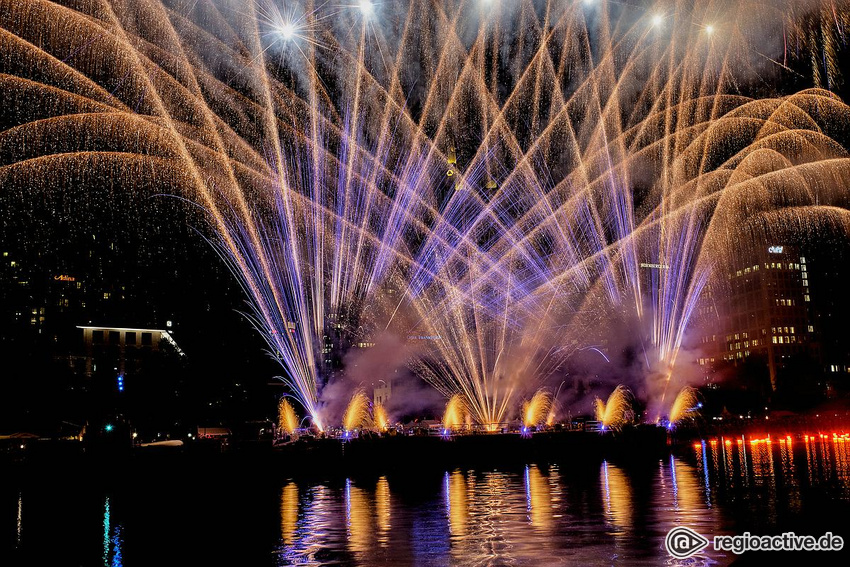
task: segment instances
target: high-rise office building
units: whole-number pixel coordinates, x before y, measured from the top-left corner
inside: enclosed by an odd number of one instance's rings
[[[783,380],[794,378],[786,375],[791,366],[804,360],[820,369],[822,365],[821,357],[820,330],[815,322],[814,296],[819,292],[812,287],[810,277],[812,265],[797,247],[777,244],[760,246],[750,254],[739,256],[727,274],[718,276],[729,280],[706,288],[702,296],[698,314],[700,333],[700,346],[703,353],[698,362],[704,367],[707,380],[711,382],[713,371],[722,366],[739,366],[746,362],[762,361],[766,366],[772,391],[782,386]]]

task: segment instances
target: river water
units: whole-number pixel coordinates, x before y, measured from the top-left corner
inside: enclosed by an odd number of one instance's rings
[[[708,548],[689,560],[675,561],[664,549],[664,535],[674,526],[685,525],[708,537],[738,533],[773,534],[788,531],[819,536],[828,531],[850,538],[850,440],[823,438],[804,440],[710,439],[663,458],[575,460],[565,459],[558,463],[532,463],[494,470],[459,469],[438,471],[403,462],[392,474],[347,476],[330,471],[318,477],[292,478],[268,470],[162,467],[135,472],[105,467],[84,472],[61,470],[2,483],[0,498],[0,565],[377,565],[729,565],[738,557]],[[843,553],[821,552],[816,559],[827,564],[848,564]],[[742,564],[767,564],[775,555],[744,554]]]

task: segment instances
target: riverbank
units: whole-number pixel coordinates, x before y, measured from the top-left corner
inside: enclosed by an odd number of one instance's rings
[[[51,471],[58,467],[92,469],[106,462],[111,469],[146,470],[168,467],[188,470],[214,468],[239,470],[244,468],[281,474],[294,474],[333,471],[353,472],[400,473],[416,470],[448,469],[456,467],[487,468],[521,465],[530,462],[570,462],[579,459],[597,460],[612,457],[637,458],[659,456],[668,450],[669,439],[665,430],[652,426],[640,426],[603,434],[577,431],[541,432],[526,436],[515,434],[486,434],[451,436],[366,436],[351,440],[303,438],[282,446],[273,447],[270,442],[247,442],[225,445],[197,442],[165,447],[97,447],[78,442],[57,442],[29,443],[25,450],[3,453],[1,462],[4,469],[32,472]]]

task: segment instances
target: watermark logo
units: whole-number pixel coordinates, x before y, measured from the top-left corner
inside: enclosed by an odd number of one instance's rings
[[[699,552],[709,545],[710,541],[692,529],[683,526],[679,526],[672,529],[668,532],[665,541],[665,546],[669,554],[677,559],[685,559],[691,557]]]
[[[667,534],[665,540],[665,548],[671,556],[677,559],[687,559],[697,554],[712,543],[714,551],[730,551],[738,555],[751,551],[841,551],[845,545],[842,536],[827,532],[819,537],[811,535],[798,535],[793,532],[787,532],[777,535],[757,535],[746,532],[740,535],[729,535],[715,536],[711,542],[700,534],[689,528],[681,526],[672,528]]]

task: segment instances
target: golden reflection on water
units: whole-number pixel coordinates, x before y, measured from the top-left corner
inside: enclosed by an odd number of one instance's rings
[[[613,464],[603,461],[602,466],[602,496],[606,521],[614,526],[620,533],[632,527],[632,492],[628,478],[622,470]]]
[[[535,465],[526,466],[525,479],[526,496],[530,522],[533,527],[541,531],[547,532],[551,531],[553,522],[552,497],[548,478],[542,474],[539,468]]]
[[[743,437],[737,439],[736,445],[737,444],[739,459],[741,473],[740,477],[742,481],[742,486],[747,487],[749,486],[749,467],[746,449],[746,444]]]
[[[756,487],[768,489],[764,499],[769,514],[775,514],[780,503],[780,490],[782,503],[792,511],[800,511],[802,506],[801,481],[807,479],[807,485],[815,486],[838,481],[845,495],[850,495],[850,435],[819,433],[815,435],[802,435],[797,442],[791,434],[783,437],[722,438],[718,441],[711,441],[693,444],[698,468],[703,466],[706,471],[706,491],[709,487],[706,461],[711,460],[713,469],[728,489],[734,487],[740,482],[742,487],[747,488],[751,482]],[[707,452],[709,448],[712,453],[721,453],[708,456]],[[805,454],[805,465],[800,459]]]
[[[670,461],[670,469],[673,492],[673,509],[677,524],[689,524],[691,520],[700,515],[704,507],[701,497],[701,485],[693,469],[682,461],[671,456]]]
[[[824,435],[812,436],[806,443],[807,469],[809,481],[810,485],[817,485],[821,483],[822,479],[827,479],[831,477],[832,469],[830,461],[828,438]]]
[[[519,522],[515,521],[517,517],[513,512],[522,504],[522,491],[517,491],[516,480],[503,472],[492,471],[484,473],[484,484],[479,488],[472,484],[474,498],[470,502],[475,523],[473,529],[478,533],[476,552],[484,561],[491,562],[497,559],[506,563],[512,563],[514,559],[514,549],[519,542]]]
[[[447,502],[450,533],[454,536],[465,536],[467,532],[468,508],[468,500],[466,479],[461,471],[457,470],[450,475],[446,472],[447,498]]]
[[[282,488],[281,495],[280,513],[281,515],[281,536],[282,540],[285,545],[290,545],[294,542],[298,519],[298,487],[296,483],[291,481]]]
[[[353,553],[366,554],[371,548],[371,538],[372,532],[370,523],[371,511],[370,503],[366,492],[352,483],[348,478],[345,485],[346,503],[346,524],[349,547]]]
[[[833,472],[833,459],[832,457],[833,449],[832,445],[829,441],[828,437],[825,437],[820,445],[821,451],[821,458],[823,465],[824,474],[823,479],[828,479],[832,478]]]
[[[806,459],[806,468],[809,484],[814,486],[834,479],[838,481],[846,496],[850,489],[850,439],[833,433],[831,437],[824,434],[804,436]]]
[[[491,565],[495,561],[508,565],[528,552],[527,543],[538,530],[528,531],[528,508],[526,492],[523,488],[524,476],[498,471],[489,471],[482,473],[456,471],[445,476],[445,490],[450,544],[451,564],[474,564]],[[532,557],[536,557],[541,549],[535,545]]]
[[[773,442],[769,439],[754,439],[749,441],[751,457],[750,459],[755,486],[767,486],[772,489],[775,488],[775,479],[773,457]]]
[[[835,462],[836,476],[842,487],[846,492],[850,486],[850,441],[843,438],[833,438]]]
[[[375,491],[375,499],[376,517],[378,542],[382,547],[386,547],[389,543],[388,537],[391,525],[391,518],[390,489],[387,477],[383,476],[378,479]]]
[[[797,472],[794,459],[793,443],[790,436],[785,439],[780,440],[780,445],[779,458],[783,484],[786,488],[787,492],[786,500],[790,509],[796,512],[801,510],[802,502],[800,491],[799,481],[797,477]]]
[[[796,470],[794,461],[793,445],[789,437],[786,441],[786,439],[780,440],[780,465],[783,476],[786,480],[786,483],[795,486],[799,485],[796,478]]]
[[[723,445],[724,469],[727,486],[731,488],[736,485],[734,461],[734,449],[732,440],[728,439],[724,439]]]
[[[719,473],[719,453],[720,455],[719,447],[719,443],[715,440],[710,444],[711,448],[712,465],[712,469],[714,470],[716,474]]]
[[[809,484],[813,484],[815,455],[814,452],[814,441],[810,441],[808,434],[805,438],[805,447],[807,467],[807,473]]]

